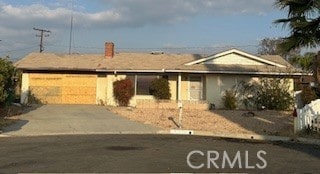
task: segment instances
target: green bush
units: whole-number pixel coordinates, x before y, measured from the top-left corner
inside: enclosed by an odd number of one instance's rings
[[[170,99],[171,97],[170,89],[168,80],[164,78],[159,78],[161,79],[154,79],[151,83],[149,89],[151,94],[157,99]]]
[[[232,110],[237,108],[237,103],[236,92],[233,90],[226,90],[222,98],[222,102],[223,102],[225,108],[228,109]]]
[[[3,105],[11,101],[9,101],[14,92],[14,82],[13,78],[14,74],[14,67],[11,61],[8,60],[8,58],[2,59],[4,58],[0,58],[0,105]]]
[[[238,97],[243,104],[248,108],[255,107],[253,108],[261,109],[263,108],[273,110],[286,110],[293,106],[294,99],[292,94],[290,91],[290,87],[288,79],[276,78],[262,78],[259,83],[257,81],[256,83],[242,82],[237,85],[237,93]]]
[[[287,79],[276,78],[268,79],[266,78],[261,80],[255,103],[259,110],[260,107],[265,107],[266,109],[275,110],[286,110],[293,106],[294,99],[292,94],[289,90],[290,87],[289,82]]]
[[[113,83],[113,90],[114,96],[116,100],[120,107],[121,106],[128,106],[129,104],[130,99],[132,98],[134,94],[134,90],[132,82],[130,79],[121,79],[123,80],[118,80]]]

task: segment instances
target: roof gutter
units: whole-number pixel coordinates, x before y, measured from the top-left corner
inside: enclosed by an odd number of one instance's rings
[[[251,75],[249,74],[258,75],[292,75],[296,76],[305,75],[314,75],[311,73],[307,73],[295,72],[291,73],[279,72],[250,72],[232,71],[204,71],[186,70],[166,70],[166,72],[171,72],[180,73],[178,72],[187,73],[195,73],[212,74],[234,74]]]
[[[206,71],[188,70],[172,70],[168,69],[156,70],[125,70],[127,69],[119,70],[104,70],[98,69],[97,72],[103,72],[120,73],[163,73],[167,72],[168,73],[188,73],[207,74],[233,74],[252,75],[290,75],[297,76],[306,75],[310,76],[314,74],[311,73],[307,73],[295,72],[291,73],[281,72],[250,72],[232,71]]]
[[[110,73],[115,73],[113,74],[122,73],[171,73],[187,73],[206,74],[232,74],[251,75],[286,75],[297,76],[306,75],[310,76],[314,74],[310,73],[294,72],[291,73],[281,72],[251,72],[231,71],[212,71],[184,70],[176,70],[164,69],[158,70],[160,69],[154,70],[141,70],[143,69],[138,70],[134,70],[126,69],[120,70],[92,69],[70,69],[64,68],[60,69],[46,68],[38,68],[34,69],[22,68],[18,68],[22,70],[39,71],[79,71],[94,72],[98,72],[103,73],[101,72]]]
[[[160,70],[109,70],[101,69],[97,69],[96,72],[111,72],[115,74],[118,73],[125,73],[123,72],[132,73],[140,73],[138,72],[143,73],[161,73],[168,72],[164,69]]]

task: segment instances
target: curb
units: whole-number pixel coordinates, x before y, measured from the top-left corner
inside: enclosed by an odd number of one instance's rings
[[[53,133],[35,134],[22,135],[16,134],[0,134],[0,137],[32,137],[49,136],[54,136],[71,135],[131,135],[129,134],[144,135],[142,134],[148,135],[157,134],[157,131],[124,131],[120,132],[77,132],[59,133]]]
[[[249,140],[269,141],[280,141],[298,143],[311,144],[320,145],[320,139],[316,139],[299,137],[290,137],[280,136],[260,135],[240,134],[218,134],[213,132],[205,131],[182,130],[173,129],[175,130],[162,130],[157,132],[157,134],[164,134],[187,135],[200,136],[204,136],[222,138],[240,139]]]
[[[280,141],[298,143],[311,144],[320,145],[320,139],[316,139],[299,137],[291,137],[277,136],[261,135],[239,134],[218,134],[213,132],[205,131],[200,131],[177,129],[171,129],[171,130],[149,131],[133,131],[111,132],[85,132],[71,133],[73,132],[67,133],[57,133],[41,134],[19,135],[15,135],[1,134],[1,130],[0,133],[0,138],[3,137],[27,137],[48,136],[71,135],[112,135],[110,134],[117,135],[115,134],[124,135],[128,135],[132,134],[141,135],[145,134],[148,135],[184,135],[199,136],[203,136],[220,138],[224,138],[239,139],[247,140],[270,141]]]

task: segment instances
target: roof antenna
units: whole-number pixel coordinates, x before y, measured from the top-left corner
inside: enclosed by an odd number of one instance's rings
[[[73,16],[74,4],[74,0],[72,0],[72,10],[70,24],[70,29],[69,44],[69,56],[71,53],[72,41],[73,27]]]

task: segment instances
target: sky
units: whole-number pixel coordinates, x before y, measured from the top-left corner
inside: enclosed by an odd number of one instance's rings
[[[273,0],[0,0],[0,57],[8,56],[14,59],[19,59],[32,52],[38,52],[40,40],[39,31],[33,30],[34,27],[49,30],[49,36],[43,38],[44,52],[65,53],[69,52],[71,17],[73,15],[73,25],[71,45],[71,52],[76,54],[89,53],[104,53],[104,42],[114,42],[116,52],[137,52],[164,51],[170,53],[190,53],[211,54],[228,49],[232,47],[255,54],[257,53],[259,41],[266,37],[273,38],[284,37],[289,34],[288,30],[279,25],[272,24],[274,20],[286,17],[286,12],[275,8]]]

